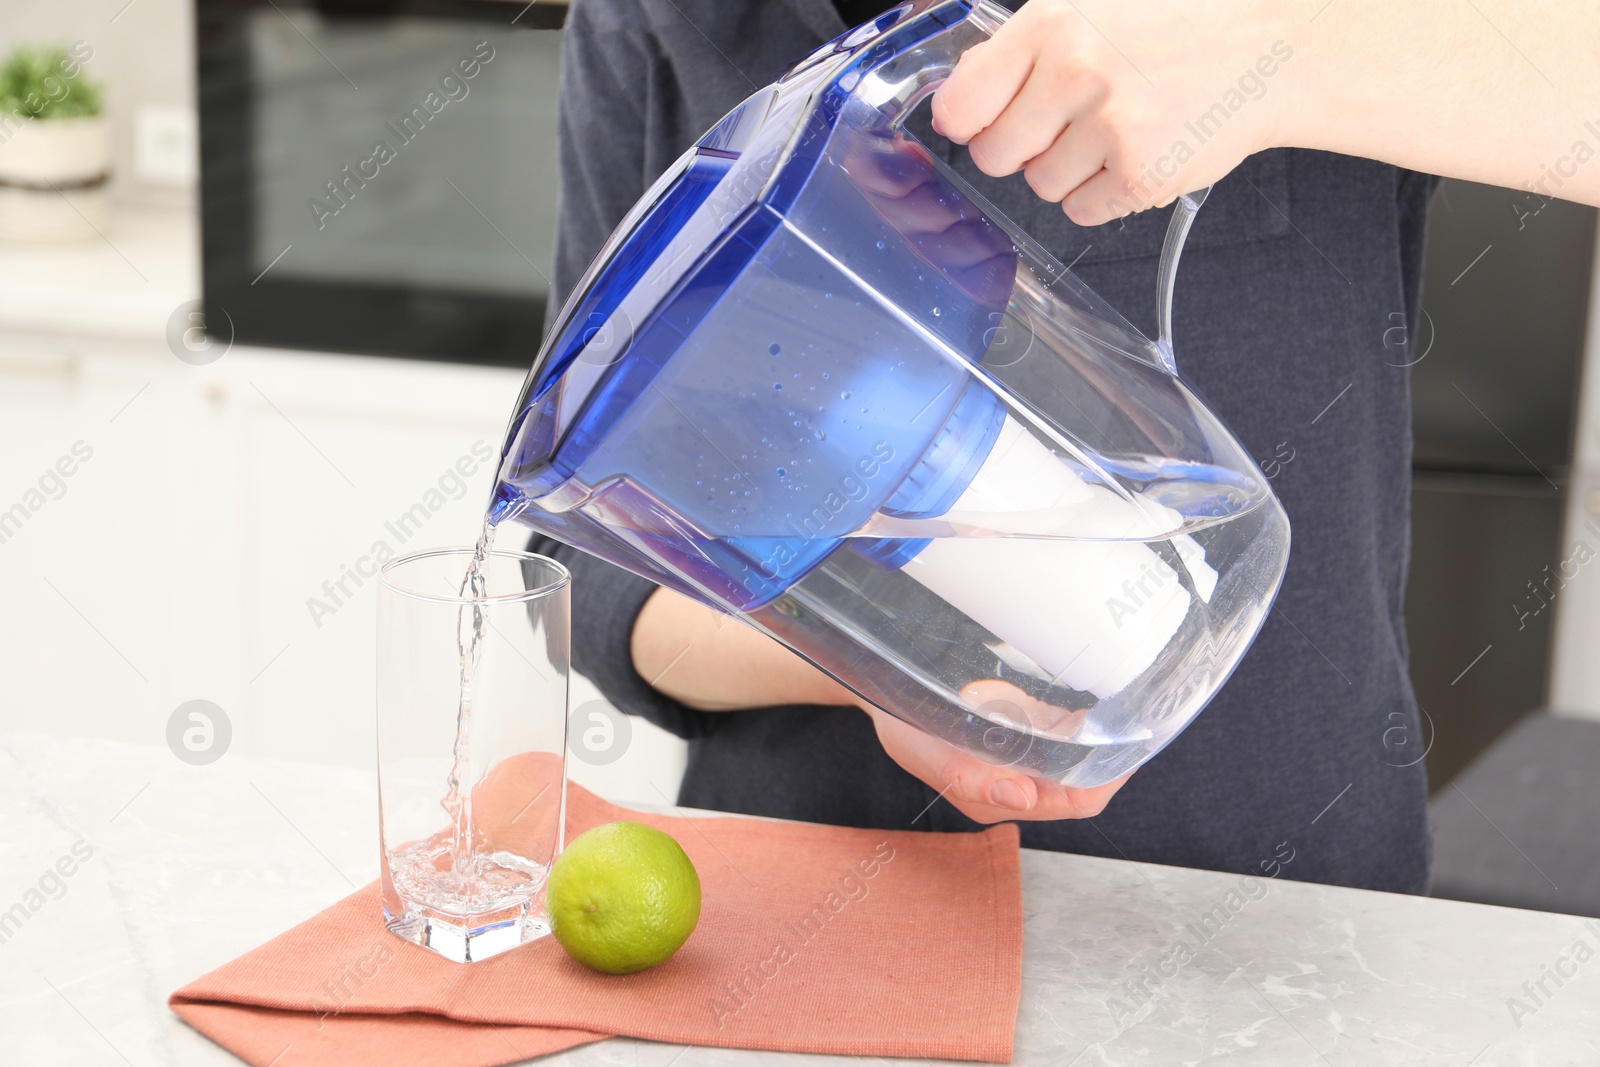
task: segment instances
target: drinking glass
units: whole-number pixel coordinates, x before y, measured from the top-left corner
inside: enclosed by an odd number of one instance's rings
[[[481,960],[549,933],[544,891],[547,873],[561,846],[564,831],[565,757],[570,647],[570,575],[558,562],[526,552],[490,551],[474,584],[464,582],[475,551],[466,547],[429,550],[393,560],[383,567],[378,616],[378,760],[384,920],[389,931],[458,962]]]

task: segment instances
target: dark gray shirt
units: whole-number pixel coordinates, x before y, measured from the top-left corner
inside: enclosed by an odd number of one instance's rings
[[[1190,237],[1178,285],[1174,332],[1180,368],[1264,466],[1292,521],[1294,545],[1278,605],[1230,682],[1186,731],[1136,775],[1096,820],[1021,823],[1026,846],[1402,891],[1424,889],[1429,854],[1424,769],[1393,743],[1396,727],[1421,737],[1407,671],[1402,599],[1407,567],[1410,447],[1408,378],[1384,333],[1418,307],[1426,206],[1435,180],[1374,162],[1313,151],[1277,150],[1254,156],[1216,186]],[[830,0],[575,0],[565,36],[561,93],[561,202],[556,274],[557,300],[565,297],[614,226],[657,175],[736,103],[845,26]],[[619,706],[691,740],[682,804],[859,826],[971,829],[973,824],[884,755],[864,714],[847,708],[781,707],[712,715],[687,708],[658,693],[632,669],[628,637],[652,584],[552,541],[534,540],[574,570],[574,662]],[[1150,212],[1099,228],[1081,229],[1032,194],[1019,175],[996,182],[924,128],[925,139],[1001,208],[1149,335],[1155,333],[1155,269],[1168,213]]]

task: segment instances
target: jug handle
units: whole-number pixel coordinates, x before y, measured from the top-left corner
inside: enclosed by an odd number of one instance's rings
[[[898,131],[921,102],[934,93],[951,74],[964,51],[992,37],[1005,22],[1011,13],[991,0],[946,0],[930,3],[905,3],[847,35],[837,47],[862,53],[879,52],[842,84],[852,96],[877,110],[881,124],[890,132]],[[1177,375],[1172,338],[1172,306],[1178,262],[1193,219],[1212,189],[1207,186],[1176,198],[1159,260],[1157,290],[1159,334],[1154,346],[1157,359],[1168,374]],[[909,25],[924,18],[940,26],[934,33],[916,38],[901,50],[882,48],[884,36],[893,28]]]
[[[1012,14],[992,0],[912,0],[890,10],[846,35],[834,48],[864,55],[866,62],[841,80],[841,87],[876,110],[883,128],[891,132],[898,131],[921,102],[933,94],[954,70],[963,52],[993,36]],[[910,36],[912,40],[896,49],[895,37]],[[933,23],[933,33],[921,29],[926,23]]]
[[[1155,346],[1158,357],[1166,370],[1175,377],[1178,373],[1173,350],[1172,308],[1177,270],[1183,247],[1195,216],[1212,189],[1209,185],[1192,192],[1181,195],[1175,200],[1159,261],[1157,284],[1158,318],[1158,339]]]

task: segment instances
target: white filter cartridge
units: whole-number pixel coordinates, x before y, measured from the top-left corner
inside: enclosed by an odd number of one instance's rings
[[[1015,419],[1008,417],[986,462],[944,519],[983,534],[935,538],[905,566],[905,572],[1033,662],[1054,682],[1104,698],[1117,692],[1150,666],[1178,629],[1190,608],[1191,596],[1174,569],[1148,543],[1181,528],[1181,516],[1170,508],[1136,497],[1131,501],[1101,485],[1088,483]],[[1170,537],[1197,593],[1208,600],[1218,578],[1196,541],[1184,534]]]

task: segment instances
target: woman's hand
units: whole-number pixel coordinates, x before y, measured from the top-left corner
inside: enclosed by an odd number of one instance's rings
[[[1524,0],[1490,3],[1394,3],[1389,0],[1310,0],[1302,5],[1275,0],[1031,0],[989,40],[970,49],[932,100],[935,129],[968,147],[978,168],[996,177],[1022,170],[1031,187],[1081,225],[1094,225],[1170,201],[1220,179],[1249,154],[1277,147],[1311,148],[1374,159],[1406,168],[1600,206],[1600,62],[1600,23],[1592,4],[1569,0]]]
[[[881,746],[897,764],[935,790],[968,818],[984,824],[1012,820],[1049,820],[1097,817],[1130,776],[1095,788],[1075,788],[1033,777],[1013,766],[1001,766],[986,762],[869,705],[861,705],[872,718]]]
[[[1030,0],[992,39],[969,49],[932,100],[933,123],[938,132],[968,147],[975,165],[994,177],[1022,171],[1031,188],[1043,199],[1061,203],[1068,216],[1079,225],[1096,225],[1148,207],[1158,207],[1221,178],[1247,156],[1274,144],[1282,89],[1290,79],[1294,48],[1285,38],[1285,5],[1275,0],[1226,0],[1220,4],[1130,3],[1125,0]]]
[[[982,823],[1021,819],[1040,820],[1094,817],[1127,778],[1094,789],[1075,789],[1035,778],[1018,767],[991,764],[864,703],[852,692],[769,637],[664,588],[652,594],[636,619],[631,644],[635,670],[658,691],[699,710],[718,711],[796,704],[861,707],[872,717],[880,743],[894,762],[938,792],[966,816]],[[1048,729],[1079,713],[1048,706],[999,681],[982,681],[968,687],[963,696],[980,705],[1000,701],[1006,715]]]

